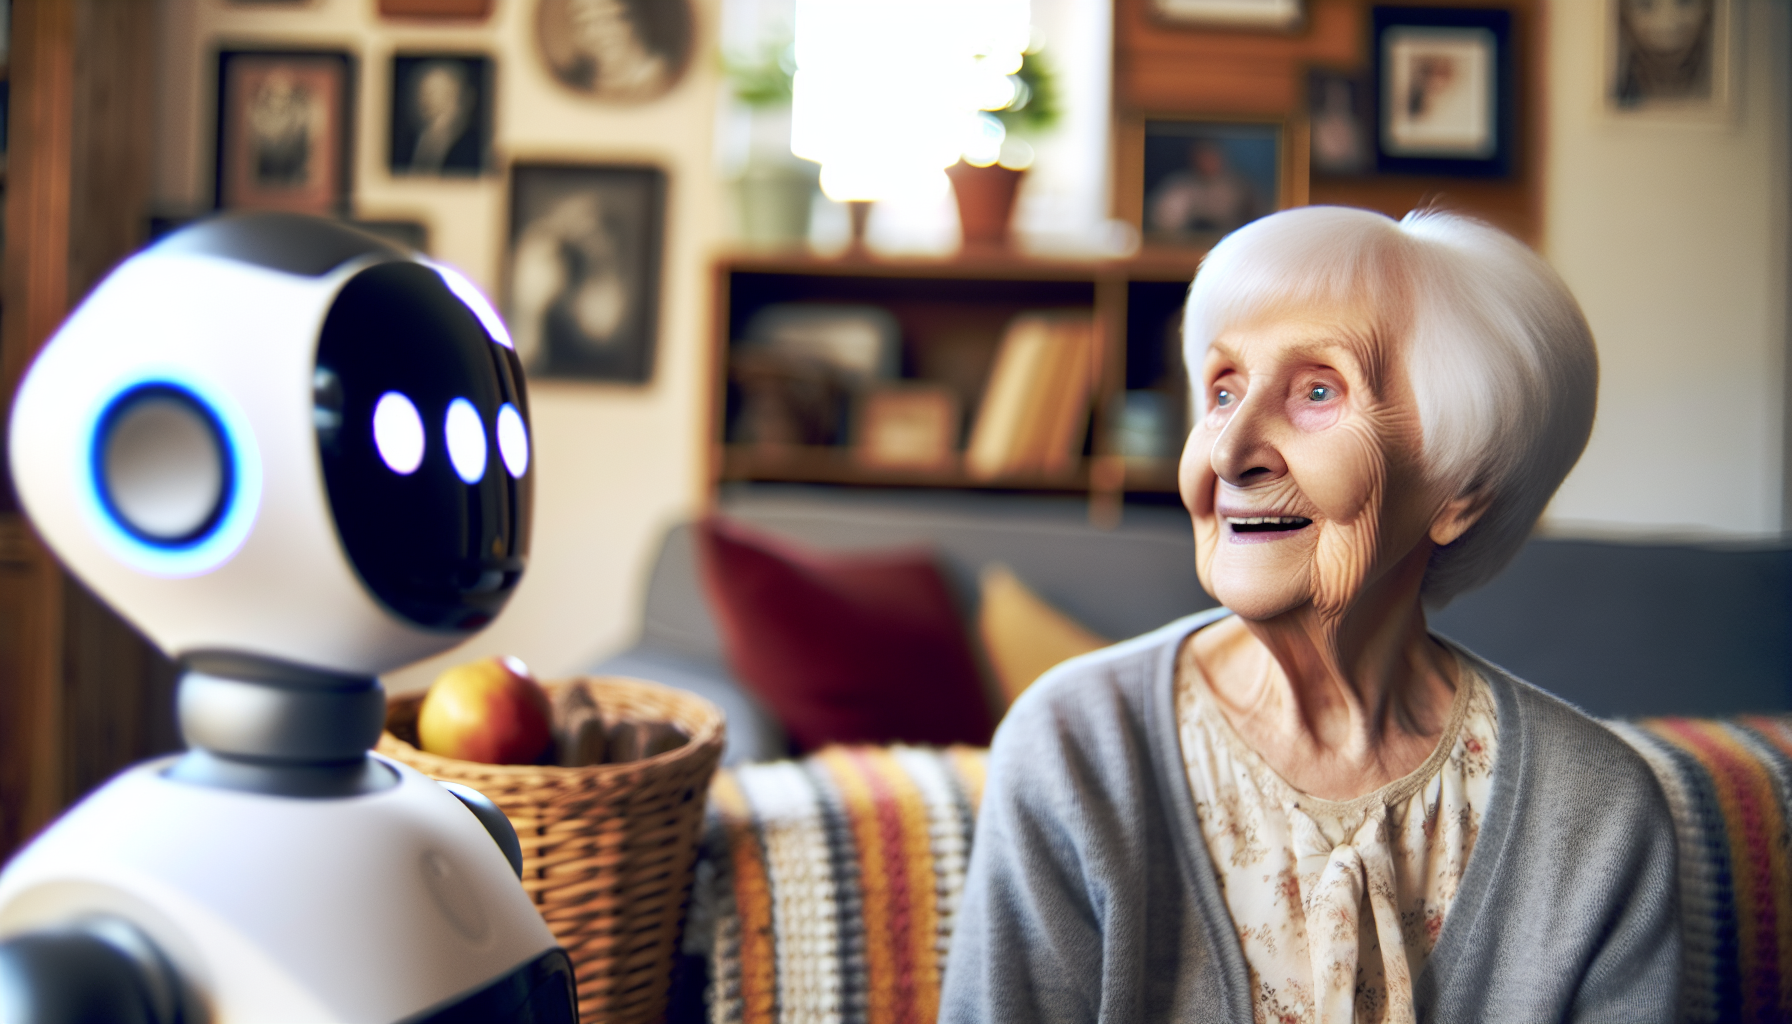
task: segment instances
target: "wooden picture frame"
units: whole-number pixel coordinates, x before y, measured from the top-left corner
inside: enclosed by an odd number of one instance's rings
[[[1288,120],[1277,118],[1247,118],[1152,114],[1125,118],[1119,126],[1120,148],[1116,196],[1121,216],[1139,229],[1143,246],[1156,251],[1200,253],[1226,234],[1259,216],[1305,203],[1308,177],[1306,133],[1293,131]]]
[[[394,176],[447,177],[478,177],[492,169],[495,67],[491,56],[474,53],[399,53],[392,56],[387,163]]]
[[[1375,102],[1376,169],[1381,173],[1503,178],[1512,174],[1517,115],[1510,11],[1504,9],[1375,7],[1372,11],[1371,57]]]
[[[855,461],[867,467],[908,471],[946,470],[956,464],[962,419],[958,396],[946,385],[908,383],[879,385],[861,395],[855,426],[853,452]]]
[[[1618,119],[1726,123],[1734,114],[1734,65],[1736,20],[1734,0],[1695,0],[1682,4],[1645,5],[1633,0],[1604,0],[1605,42],[1603,94],[1607,114]]]
[[[1305,5],[1303,0],[1150,0],[1150,10],[1158,21],[1174,26],[1209,29],[1242,29],[1293,33],[1305,26]]]
[[[657,342],[668,176],[658,166],[522,163],[511,167],[508,317],[518,356],[535,376],[641,384],[651,379]]]
[[[321,215],[347,216],[352,190],[355,60],[350,54],[338,51],[304,50],[219,50],[218,57],[214,203],[220,209],[280,210]]]

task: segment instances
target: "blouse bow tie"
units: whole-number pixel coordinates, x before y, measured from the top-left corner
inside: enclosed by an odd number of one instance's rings
[[[1388,1002],[1385,1022],[1407,1024],[1414,1021],[1411,978],[1396,903],[1396,883],[1390,846],[1387,806],[1377,805],[1346,842],[1333,843],[1314,819],[1296,805],[1287,806],[1311,963],[1317,1024],[1351,1024],[1354,1020],[1360,930],[1359,913],[1366,892],[1373,919],[1374,931],[1385,974]]]

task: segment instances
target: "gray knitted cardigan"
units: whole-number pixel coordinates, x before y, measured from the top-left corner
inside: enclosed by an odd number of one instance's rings
[[[1178,621],[1153,633],[1066,663],[1032,686],[1009,712],[995,738],[963,902],[957,917],[942,996],[941,1022],[1253,1021],[1247,966],[1198,825],[1177,738],[1172,679],[1180,640],[1226,613],[1222,609]],[[1674,1015],[1680,957],[1674,836],[1666,802],[1648,768],[1621,740],[1570,706],[1463,652],[1487,679],[1497,705],[1499,741],[1492,792],[1464,878],[1427,965],[1414,984],[1419,1020],[1448,1022],[1669,1021]]]

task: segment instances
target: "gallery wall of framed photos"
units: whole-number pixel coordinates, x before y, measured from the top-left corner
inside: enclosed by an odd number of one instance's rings
[[[395,238],[461,270],[506,311],[514,335],[532,342],[529,388],[535,458],[542,469],[530,570],[505,616],[450,662],[498,652],[521,655],[540,673],[572,672],[633,636],[638,614],[635,586],[665,522],[692,514],[707,500],[705,420],[710,254],[726,241],[726,198],[714,178],[713,121],[720,68],[711,60],[722,0],[196,0],[157,0],[154,203],[165,225],[218,209],[295,200]],[[228,95],[250,58],[238,54],[275,54],[260,83],[233,107]],[[347,113],[340,113],[311,67],[348,65]],[[387,681],[396,689],[427,683],[442,666],[432,662]],[[229,176],[262,189],[248,204]],[[346,168],[338,177],[326,152],[346,154]]]
[[[1481,217],[1536,245],[1543,230],[1541,1],[1537,0],[1441,0],[1419,4],[1385,4],[1367,0],[1270,0],[1244,5],[1216,0],[1115,0],[1115,215],[1139,226],[1147,247],[1205,246],[1238,223],[1251,204],[1341,203],[1398,215],[1432,201]],[[1195,184],[1223,180],[1233,193],[1249,193],[1231,209],[1204,213],[1187,211]],[[1272,180],[1264,168],[1268,142],[1258,142],[1255,158],[1228,134],[1242,122],[1275,137],[1284,178]],[[1184,168],[1169,168],[1167,152],[1182,148]]]
[[[491,288],[513,321],[524,361],[534,377],[638,385],[651,381],[657,344],[668,172],[663,160],[606,146],[524,147],[513,155],[498,145],[505,86],[532,85],[593,109],[628,112],[652,105],[677,88],[691,66],[696,26],[691,0],[525,0],[503,5],[465,0],[378,0],[373,10],[376,38],[344,36],[313,46],[273,27],[282,12],[343,6],[319,0],[227,0],[225,10],[247,26],[263,20],[273,32],[223,35],[206,56],[213,62],[210,205],[217,210],[279,210],[335,217],[434,256],[448,233],[466,230],[466,208],[429,213],[419,208],[458,192],[489,197],[494,185],[506,192],[498,274]],[[157,229],[171,229],[187,217],[170,216]]]

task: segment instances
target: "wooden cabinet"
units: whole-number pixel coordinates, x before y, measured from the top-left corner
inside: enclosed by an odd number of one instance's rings
[[[1088,493],[1097,501],[1117,499],[1127,492],[1169,496],[1175,492],[1174,451],[1180,443],[1167,443],[1161,458],[1124,457],[1113,434],[1128,390],[1160,393],[1171,442],[1179,441],[1186,402],[1179,351],[1181,307],[1200,253],[1172,257],[1104,262],[1059,262],[1000,256],[931,261],[746,257],[723,259],[716,267],[717,300],[713,478],[720,481],[762,481]],[[870,465],[858,456],[850,430],[827,444],[765,444],[743,436],[739,357],[749,324],[767,308],[789,304],[874,308],[893,318],[900,335],[899,375],[877,383],[928,383],[951,391],[963,415],[957,431],[960,451],[971,430],[1004,332],[1017,315],[1032,312],[1087,312],[1095,325],[1093,398],[1083,432],[1082,453],[1064,472],[978,479],[966,472],[961,459],[927,469],[896,469]]]
[[[39,0],[12,4],[9,133],[5,183],[4,310],[0,320],[0,395],[10,397],[26,367],[76,300],[143,239],[153,144],[154,50],[159,6],[138,0]],[[0,858],[4,858],[75,800],[131,762],[179,747],[173,707],[174,667],[104,603],[67,574],[18,512],[9,482],[0,488]],[[0,413],[0,446],[5,445],[5,416]]]

